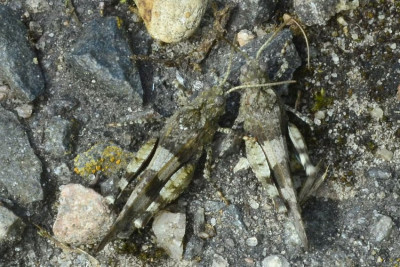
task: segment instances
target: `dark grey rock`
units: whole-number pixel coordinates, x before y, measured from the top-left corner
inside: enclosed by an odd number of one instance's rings
[[[66,59],[72,68],[78,78],[85,79],[94,80],[99,87],[108,95],[117,97],[130,99],[135,103],[142,104],[143,91],[137,67],[133,63],[131,59],[132,53],[127,40],[122,31],[117,24],[117,18],[113,17],[95,19],[86,26],[85,30],[81,37],[74,46],[72,51],[66,55]]]
[[[270,19],[274,15],[276,6],[278,1],[276,0],[249,0],[245,1],[237,1],[237,6],[238,12],[234,12],[231,23],[235,30],[247,29],[249,30],[253,29],[254,25],[258,25],[264,23]]]
[[[206,241],[196,236],[191,236],[185,247],[184,256],[182,257],[186,260],[193,260],[197,257],[199,257],[202,255],[204,243]]]
[[[57,116],[50,119],[47,126],[44,131],[44,147],[45,151],[57,157],[60,157],[68,153],[71,153],[72,145],[71,141],[73,134],[73,128],[76,127],[73,121],[67,120]]]
[[[0,5],[0,81],[9,85],[12,91],[11,96],[26,102],[32,101],[44,92],[45,86],[42,73],[38,65],[34,63],[35,54],[27,41],[27,29],[18,18],[18,16],[10,9],[4,5]]]
[[[21,240],[21,236],[24,230],[25,226],[21,219],[12,212],[5,207],[0,205],[0,252]]]
[[[269,78],[272,81],[283,81],[292,79],[294,71],[301,65],[301,60],[295,47],[292,41],[293,37],[290,30],[286,29],[277,34],[270,42],[260,55],[258,64],[268,72]],[[242,51],[253,58],[255,58],[258,51],[270,37],[270,33],[249,43],[242,47]],[[240,68],[248,61],[240,54],[236,54],[233,59],[232,64],[232,68],[230,77],[237,77],[232,81],[236,84],[240,83],[238,80],[240,73]],[[274,87],[278,92],[282,92],[287,86],[285,85],[280,87]],[[285,53],[281,53],[281,51],[285,46]],[[225,61],[229,62],[228,57]]]
[[[336,11],[336,6],[339,2],[339,0],[309,0],[305,1],[301,0],[294,0],[294,4],[295,12],[301,21],[303,23],[309,26],[317,24],[320,25],[325,25],[330,18],[335,15]]]
[[[25,205],[35,201],[39,201],[43,199],[43,194],[40,182],[42,167],[41,163],[31,147],[27,135],[14,114],[0,107],[0,182],[4,185],[12,199],[21,205]]]

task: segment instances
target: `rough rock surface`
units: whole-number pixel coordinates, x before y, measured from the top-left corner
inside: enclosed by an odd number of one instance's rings
[[[138,71],[132,60],[132,52],[127,41],[126,37],[119,27],[118,18],[114,17],[96,19],[89,23],[69,54],[66,57],[67,62],[72,65],[73,70],[78,78],[90,80],[92,83],[96,83],[98,90],[102,89],[108,95],[120,98],[126,98],[135,103],[140,104],[142,103],[143,92]]]
[[[91,189],[86,188],[78,184],[67,184],[69,185],[62,186],[59,201],[58,214],[53,226],[53,231],[55,236],[59,241],[75,245],[88,244],[92,244],[98,241],[104,236],[111,225],[113,220],[113,216],[108,208],[105,204],[103,197]]]
[[[0,107],[0,183],[6,190],[7,194],[0,197],[9,198],[14,201],[23,206],[33,202],[43,200],[43,193],[40,181],[42,170],[42,165],[30,145],[28,137],[25,131],[15,115],[11,112]]]
[[[10,97],[28,102],[32,101],[42,94],[43,94],[45,88],[43,75],[39,66],[34,60],[37,57],[27,41],[28,32],[26,28],[19,20],[17,15],[8,7],[0,4],[0,82],[9,85],[12,91]]]
[[[0,252],[8,246],[13,245],[21,240],[23,231],[24,231],[25,225],[19,217],[18,217],[12,212],[5,207],[0,205]]]
[[[152,228],[157,239],[157,244],[166,250],[169,255],[174,259],[178,260],[182,258],[183,250],[183,239],[185,235],[186,225],[186,215],[179,213],[173,213],[165,211],[160,211],[155,217],[153,223]]]

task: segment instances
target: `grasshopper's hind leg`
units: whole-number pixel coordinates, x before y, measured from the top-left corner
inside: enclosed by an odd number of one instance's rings
[[[191,181],[195,170],[195,165],[191,162],[189,162],[176,171],[160,191],[158,196],[147,208],[140,217],[136,218],[133,222],[136,228],[142,228],[154,215],[168,204],[177,198],[187,187]]]
[[[303,185],[301,189],[298,197],[301,204],[305,202],[318,188],[326,178],[328,167],[322,175],[320,175],[321,163],[319,163],[316,167],[312,164],[308,154],[307,148],[303,137],[297,127],[293,124],[289,122],[288,127],[289,136],[299,156],[300,161],[302,165],[306,172],[307,178]]]
[[[261,147],[254,138],[246,137],[245,140],[246,152],[247,158],[254,173],[262,185],[267,194],[272,200],[274,204],[275,208],[278,213],[286,213],[287,209],[282,199],[281,198],[277,187],[271,178],[271,172],[267,161],[264,152]]]

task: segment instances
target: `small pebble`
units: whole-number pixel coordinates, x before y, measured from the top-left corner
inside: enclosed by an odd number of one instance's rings
[[[185,234],[186,226],[186,215],[182,213],[173,213],[166,211],[160,211],[154,219],[152,227],[154,233],[156,237],[157,243],[160,246],[166,251],[171,258],[178,260],[182,259],[183,251],[183,239]]]
[[[246,244],[251,247],[257,246],[258,245],[258,241],[256,237],[251,237],[246,240]]]
[[[392,152],[389,150],[385,148],[379,148],[376,152],[376,156],[379,158],[383,159],[387,161],[391,161],[391,160],[393,157],[393,152]]]
[[[247,30],[242,30],[238,32],[237,36],[237,40],[239,44],[240,48],[241,47],[245,45],[254,39],[255,39],[255,36],[251,31]]]
[[[376,121],[382,120],[383,116],[383,114],[384,114],[382,109],[378,107],[376,107],[370,111],[370,114],[373,119],[378,120]]]
[[[230,266],[227,260],[221,256],[217,254],[214,254],[212,263],[211,267],[226,267]]]
[[[23,104],[23,105],[16,107],[15,110],[17,112],[18,116],[25,119],[31,117],[33,108],[33,106],[28,104]]]
[[[286,258],[281,255],[273,255],[266,257],[262,262],[262,267],[290,267],[290,265]]]
[[[317,111],[314,115],[315,118],[319,120],[323,120],[325,117],[325,111]]]
[[[200,0],[135,0],[136,5],[150,35],[154,38],[167,43],[171,43],[178,42],[192,35],[198,26],[202,18],[207,7],[208,1]]]
[[[235,173],[241,170],[244,170],[250,167],[249,162],[247,158],[241,157],[238,162],[235,166],[233,170],[234,174]]]
[[[53,226],[54,235],[59,241],[75,245],[88,244],[92,244],[100,241],[107,232],[111,226],[113,221],[113,217],[102,196],[93,190],[92,189],[86,188],[79,184],[67,184],[69,185],[62,186],[60,196],[57,217]]]
[[[391,232],[394,225],[394,224],[393,220],[389,217],[384,215],[379,215],[380,217],[377,222],[373,225],[372,226],[370,232],[370,237],[371,241],[378,243],[382,241],[389,236]]]

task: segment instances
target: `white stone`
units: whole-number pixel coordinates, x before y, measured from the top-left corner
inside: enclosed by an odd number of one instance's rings
[[[31,12],[33,13],[37,13],[47,11],[49,10],[49,5],[47,1],[48,0],[27,0],[26,3],[26,4]]]
[[[376,152],[376,156],[383,159],[387,161],[391,161],[393,157],[393,152],[392,152],[385,148],[379,148]]]
[[[290,267],[290,265],[286,258],[285,258],[281,255],[273,255],[266,257],[262,262],[262,267]]]
[[[154,233],[156,237],[157,244],[161,247],[168,253],[171,258],[178,260],[182,259],[183,249],[183,239],[185,234],[186,224],[186,215],[182,213],[173,213],[166,211],[160,211],[154,219],[152,227]]]
[[[31,117],[33,109],[33,106],[28,104],[23,104],[23,105],[16,107],[15,110],[17,112],[18,116],[25,119]]]
[[[211,267],[228,267],[229,265],[228,261],[224,258],[221,256],[217,254],[214,254],[212,263]]]
[[[251,40],[255,39],[255,36],[251,31],[247,30],[242,30],[237,33],[237,40],[239,44],[240,48],[241,47],[245,45],[251,41]]]
[[[256,237],[251,237],[247,239],[246,240],[246,244],[251,247],[254,247],[258,245],[258,241]]]
[[[383,116],[384,113],[382,109],[378,107],[376,107],[372,109],[370,113],[371,117],[376,120],[382,120]]]
[[[370,235],[371,241],[379,243],[389,236],[393,227],[394,223],[392,219],[390,217],[383,215],[379,215],[379,220],[373,225],[372,226],[370,230]]]

